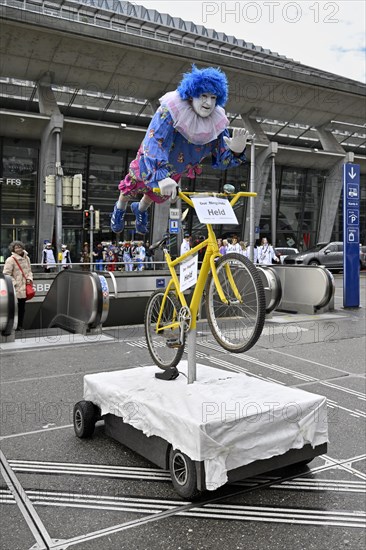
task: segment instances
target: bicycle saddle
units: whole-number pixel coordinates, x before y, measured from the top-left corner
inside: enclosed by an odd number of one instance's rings
[[[165,244],[168,240],[169,239],[169,235],[164,235],[163,238],[156,242],[150,245],[149,250],[153,251],[154,250],[160,247]]]

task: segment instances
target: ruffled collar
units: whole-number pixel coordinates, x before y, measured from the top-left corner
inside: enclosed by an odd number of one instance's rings
[[[189,101],[181,98],[177,90],[167,93],[159,100],[162,107],[166,107],[169,111],[172,117],[175,129],[185,137],[190,142],[196,145],[204,145],[216,139],[224,130],[228,126],[229,122],[222,107],[216,106],[213,112],[206,118],[201,117],[195,113]]]

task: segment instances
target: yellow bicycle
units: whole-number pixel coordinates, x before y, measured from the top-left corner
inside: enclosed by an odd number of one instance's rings
[[[261,335],[265,319],[265,295],[262,281],[254,265],[244,255],[230,252],[224,255],[220,254],[216,236],[211,224],[206,224],[208,237],[189,251],[173,260],[166,247],[167,236],[153,245],[151,249],[162,248],[171,277],[166,288],[154,292],[150,297],[146,307],[144,320],[146,340],[150,355],[157,366],[164,370],[171,369],[177,366],[182,357],[187,333],[196,329],[202,299],[204,295],[207,320],[214,337],[223,348],[233,353],[241,353],[251,348]],[[180,283],[176,268],[194,256],[204,247],[207,247],[189,306],[185,294],[180,289]],[[229,203],[233,206],[242,197],[254,197],[257,193],[239,192],[237,193],[212,193],[208,196],[232,198]],[[194,209],[194,204],[190,197],[203,194],[178,191],[178,197]]]

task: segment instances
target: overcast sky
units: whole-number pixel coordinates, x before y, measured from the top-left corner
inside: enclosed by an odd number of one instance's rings
[[[285,56],[301,63],[359,81],[366,82],[366,72],[365,23],[366,17],[364,0],[318,1],[301,0],[296,2],[278,0],[272,1],[261,0],[257,1],[232,1],[222,2],[195,0],[138,0],[134,3],[196,23],[239,38]]]

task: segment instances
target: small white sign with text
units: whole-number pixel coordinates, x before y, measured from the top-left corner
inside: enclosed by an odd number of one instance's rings
[[[180,209],[176,208],[170,208],[170,212],[169,215],[170,219],[175,220],[179,220],[180,218]]]
[[[182,292],[190,287],[195,285],[197,281],[198,271],[198,255],[196,255],[182,263],[180,266],[180,291]]]
[[[204,196],[200,197],[192,197],[197,216],[201,223],[210,224],[230,224],[237,225],[238,223],[235,213],[230,203],[227,199],[213,196]]]

